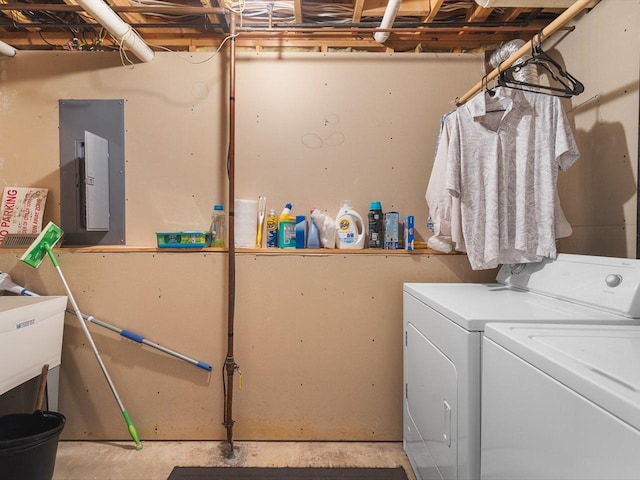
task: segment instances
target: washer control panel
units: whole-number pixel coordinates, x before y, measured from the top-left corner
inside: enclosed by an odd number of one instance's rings
[[[640,260],[567,254],[559,254],[556,260],[546,259],[541,262],[524,264],[504,265],[500,270],[497,277],[498,283],[521,289],[594,307],[603,310],[633,318],[640,318]]]

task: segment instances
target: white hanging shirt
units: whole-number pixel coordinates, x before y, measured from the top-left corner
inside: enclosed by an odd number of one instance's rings
[[[436,147],[433,165],[425,196],[429,209],[429,214],[433,223],[435,241],[429,243],[429,247],[449,253],[453,247],[458,251],[465,252],[465,248],[461,225],[460,202],[458,197],[452,197],[446,187],[446,179],[449,143],[449,131],[455,126],[457,110],[445,114],[442,118],[439,135]],[[444,246],[442,248],[438,247],[438,243]]]
[[[470,263],[474,270],[494,268],[501,264],[536,262],[546,257],[556,258],[555,221],[556,190],[558,171],[568,169],[580,155],[558,97],[506,88],[497,88],[493,97],[486,93],[480,94],[458,109],[455,123],[450,124],[446,180],[446,187],[451,195],[460,199],[463,234]]]

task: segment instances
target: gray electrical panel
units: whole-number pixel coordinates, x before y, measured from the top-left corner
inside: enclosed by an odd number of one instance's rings
[[[124,100],[59,100],[60,142],[60,185],[61,227],[64,232],[63,245],[125,245],[124,128]]]

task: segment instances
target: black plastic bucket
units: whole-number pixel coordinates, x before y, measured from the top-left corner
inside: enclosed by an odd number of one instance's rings
[[[12,414],[0,416],[0,479],[14,480],[50,480],[53,476],[59,436],[64,426],[66,419],[62,414],[55,412],[43,412],[37,411],[32,414]]]

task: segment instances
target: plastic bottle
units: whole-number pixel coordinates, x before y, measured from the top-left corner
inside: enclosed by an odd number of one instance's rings
[[[318,230],[321,248],[332,249],[336,248],[336,224],[335,220],[319,210],[320,209],[314,208],[311,214],[311,218]]]
[[[310,215],[308,227],[308,231],[307,248],[312,249],[316,249],[320,248],[320,241],[318,228],[315,223],[312,217]],[[314,209],[311,209],[311,214],[312,214]]]
[[[336,231],[336,248],[341,249],[359,249],[364,248],[366,236],[364,220],[359,213],[353,210],[351,201],[344,201],[336,218],[337,233]]]
[[[211,246],[218,248],[225,248],[225,233],[224,229],[225,223],[225,214],[224,210],[223,205],[218,204],[214,206],[214,210],[211,217],[210,234]]]
[[[270,248],[278,248],[278,217],[276,214],[274,209],[270,209],[269,213],[266,219],[267,239],[266,247]]]
[[[305,215],[296,216],[295,231],[295,248],[300,249],[306,248],[307,242],[306,238],[307,236],[307,221]]]
[[[292,205],[287,202],[279,217],[278,234],[278,243],[280,248],[295,248],[295,228],[296,218],[291,213]]]
[[[381,204],[379,201],[374,201],[370,203],[370,209],[368,215],[368,248],[375,249],[383,249],[384,227],[384,219]]]

